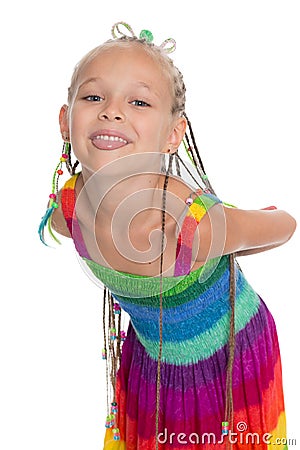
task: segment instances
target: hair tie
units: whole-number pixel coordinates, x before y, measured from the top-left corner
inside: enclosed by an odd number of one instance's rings
[[[169,38],[165,40],[160,46],[165,52],[170,53],[174,52],[176,48],[176,42],[173,38]]]
[[[113,39],[117,39],[129,37],[133,37],[137,38],[132,28],[128,23],[122,21],[114,24],[111,31]],[[176,47],[176,41],[172,38],[167,38],[159,47],[167,53],[171,53],[175,51]],[[139,39],[143,39],[148,43],[152,43],[154,38],[152,32],[148,30],[144,29],[139,33]],[[125,30],[123,31],[121,30],[121,26]]]
[[[131,26],[125,22],[121,21],[114,24],[111,31],[113,38],[116,39],[123,37],[135,37],[135,35]],[[129,30],[130,35],[127,35],[129,34],[125,32],[125,33],[120,30],[120,26],[124,27],[127,31],[128,32]]]

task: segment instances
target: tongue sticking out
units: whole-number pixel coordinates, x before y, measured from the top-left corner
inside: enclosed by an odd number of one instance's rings
[[[95,147],[101,150],[112,150],[120,148],[126,145],[127,145],[127,141],[123,139],[115,137],[99,136],[97,137],[92,139],[92,142]]]

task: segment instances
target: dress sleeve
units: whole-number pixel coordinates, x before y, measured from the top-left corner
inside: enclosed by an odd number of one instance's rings
[[[221,203],[221,200],[213,194],[206,193],[202,193],[196,197],[190,205],[189,204],[188,210],[183,222],[181,230],[178,236],[176,252],[176,259],[174,272],[174,276],[179,276],[189,274],[190,272],[192,256],[192,246],[196,229],[199,223],[209,210],[212,207],[217,204]]]
[[[76,194],[75,187],[76,183],[79,173],[71,177],[65,184],[62,190],[61,199],[62,209],[65,219],[76,249],[80,256],[89,259],[91,259],[85,244],[83,237],[76,215],[75,204],[76,206]]]

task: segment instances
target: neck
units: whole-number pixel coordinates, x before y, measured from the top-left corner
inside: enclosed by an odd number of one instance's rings
[[[92,174],[87,171],[83,168],[82,173],[84,188],[84,200],[89,203],[93,213],[103,220],[117,220],[117,217],[122,217],[121,223],[131,223],[134,218],[135,226],[143,226],[147,223],[148,226],[161,219],[161,213],[163,188],[165,176],[161,174],[145,173],[130,174],[126,177],[112,174],[107,175],[99,172]]]

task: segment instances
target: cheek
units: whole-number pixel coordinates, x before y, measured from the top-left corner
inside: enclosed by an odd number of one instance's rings
[[[167,142],[171,132],[171,127],[169,122],[165,122],[161,121],[158,125],[157,128],[156,133],[157,131],[158,138],[160,142],[163,146],[166,145]]]
[[[69,127],[70,133],[70,137],[74,148],[74,145],[77,145],[84,141],[86,138],[88,128],[87,125],[87,115],[80,113],[80,115],[76,109],[70,114]]]
[[[72,131],[74,131],[79,128],[78,127],[80,128],[82,121],[82,115],[80,115],[75,107],[71,110],[69,119],[70,129]]]
[[[81,161],[84,157],[84,148],[83,144],[84,134],[84,124],[82,120],[82,117],[77,111],[75,107],[70,113],[69,118],[69,122],[70,140],[73,152],[76,158]]]
[[[170,122],[164,118],[167,117],[162,114],[161,115],[152,117],[144,123],[141,127],[141,131],[142,131],[144,136],[146,136],[150,139],[160,142],[162,140],[166,140],[169,134],[170,126]]]

